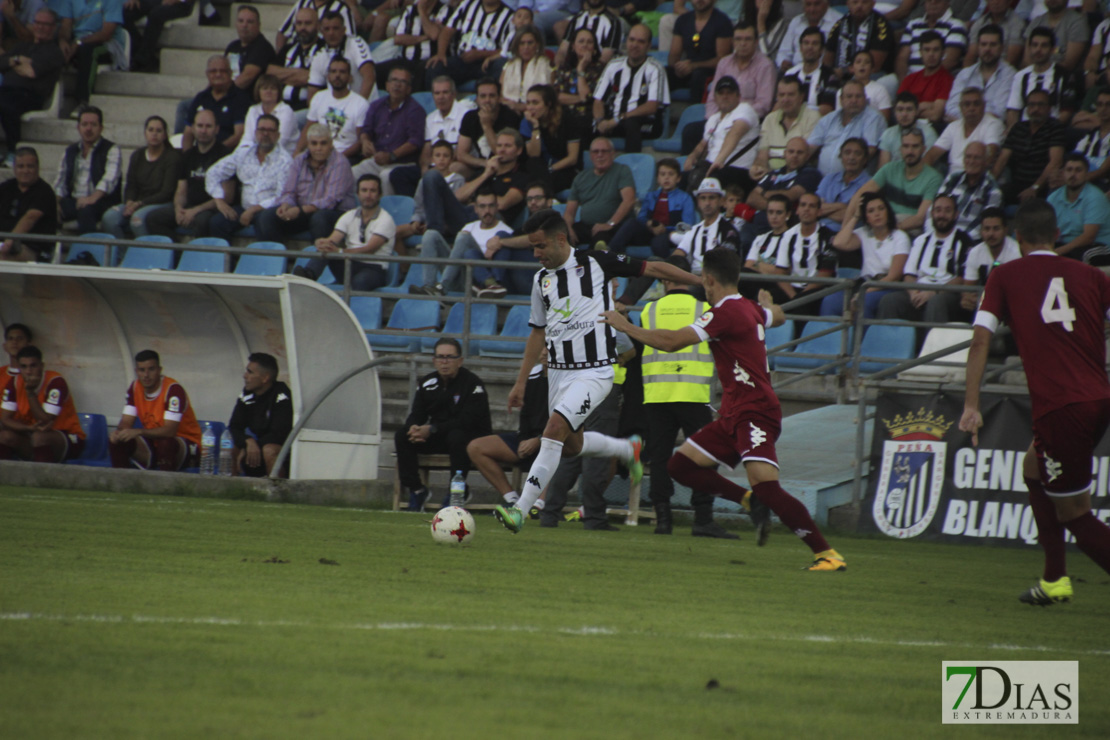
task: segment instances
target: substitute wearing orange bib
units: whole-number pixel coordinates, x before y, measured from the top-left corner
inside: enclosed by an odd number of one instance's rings
[[[124,410],[118,427],[109,437],[110,451],[113,467],[136,467],[169,471],[180,470],[198,465],[201,431],[185,389],[174,379],[163,375],[158,354],[152,350],[144,350],[136,355],[135,364],[137,380],[128,387]]]
[[[16,456],[37,462],[59,462],[79,456],[83,450],[85,437],[66,381],[59,373],[45,370],[40,349],[28,344],[17,353],[20,374],[10,376],[4,386],[0,403],[0,459],[11,459]]]

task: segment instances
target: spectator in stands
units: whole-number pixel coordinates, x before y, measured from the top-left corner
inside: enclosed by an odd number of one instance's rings
[[[859,199],[863,193],[876,191],[881,193],[893,209],[900,229],[907,231],[923,228],[930,208],[943,180],[939,172],[923,163],[924,136],[920,130],[912,129],[902,135],[901,158],[881,167],[870,180],[862,186],[855,197]],[[853,204],[848,204],[849,211],[853,210]]]
[[[239,230],[250,226],[261,211],[275,206],[293,163],[292,157],[279,143],[279,124],[275,115],[263,114],[255,128],[255,143],[246,147],[240,147],[208,168],[205,175],[205,190],[214,199],[216,212],[209,218],[207,230],[210,235],[230,241]],[[236,191],[235,182],[241,185],[239,206],[228,201],[227,194]]]
[[[1075,94],[1067,72],[1062,66],[1053,62],[1052,53],[1056,43],[1056,38],[1052,31],[1046,28],[1034,28],[1028,34],[1026,57],[1027,65],[1015,74],[1007,107],[1006,123],[1008,132],[1020,118],[1027,120],[1029,113],[1022,117],[1022,110],[1028,108],[1030,98],[1035,91],[1044,91],[1048,95],[1050,102],[1049,114],[1065,125],[1069,122],[1076,106]]]
[[[365,174],[376,174],[381,180],[382,195],[393,195],[393,189],[389,182],[390,173],[396,168],[407,167],[416,170],[423,142],[426,115],[422,105],[412,97],[413,74],[408,65],[393,65],[386,83],[387,95],[371,103],[359,129],[360,150],[363,161],[354,168],[353,175],[356,179]]]
[[[73,64],[76,72],[76,88],[74,95],[78,106],[88,103],[96,79],[98,66],[105,57],[111,56],[113,67],[123,69],[128,67],[124,52],[123,0],[56,0],[54,8],[61,20],[59,39],[61,49],[67,60]]]
[[[3,350],[8,356],[8,364],[0,368],[0,383],[6,386],[7,382],[20,374],[18,355],[19,351],[33,341],[33,332],[27,325],[20,323],[10,323],[4,327],[4,334]]]
[[[813,193],[805,193],[799,198],[795,211],[799,222],[788,229],[784,236],[776,265],[785,274],[804,277],[832,277],[836,275],[837,255],[832,245],[836,231],[818,223],[822,202],[820,196]],[[788,300],[799,298],[827,287],[817,283],[797,282],[778,283],[780,289]],[[814,300],[791,308],[791,313],[814,315],[819,313],[821,301]]]
[[[1035,90],[1026,97],[1026,120],[1017,121],[1010,129],[992,169],[992,173],[997,180],[1010,164],[1010,182],[1004,189],[1004,200],[1008,205],[1021,202],[1037,195],[1040,189],[1050,185],[1050,181],[1062,168],[1065,150],[1066,133],[1064,124],[1051,116],[1050,94],[1042,90]]]
[[[981,242],[972,248],[967,257],[962,283],[966,285],[976,285],[981,288],[985,286],[988,275],[993,268],[1022,257],[1017,241],[1006,234],[1004,211],[998,207],[983,209],[981,220]],[[977,292],[965,292],[960,294],[960,306],[964,311],[973,312],[977,309],[979,300],[982,294],[981,290]]]
[[[198,466],[201,430],[185,389],[173,378],[163,375],[158,353],[148,348],[135,355],[136,380],[127,389],[125,406],[118,426],[109,436],[109,452],[113,468],[136,468],[148,470],[176,471]]]
[[[868,161],[874,154],[884,130],[885,122],[879,113],[868,107],[863,86],[851,80],[843,85],[840,93],[842,108],[822,117],[807,140],[814,154],[818,159],[818,168],[823,175],[840,172],[839,154],[842,143],[850,138],[862,138],[868,145]],[[869,0],[856,0],[864,3]]]
[[[0,460],[20,459],[36,462],[59,463],[79,457],[84,447],[85,437],[68,384],[58,372],[45,370],[41,350],[29,344],[20,349],[17,354],[19,373],[8,378],[0,400]]]
[[[935,143],[938,137],[932,125],[928,120],[918,117],[918,100],[912,92],[900,92],[895,100],[894,113],[895,123],[883,131],[879,146],[879,158],[878,162],[880,167],[901,158],[901,141],[905,133],[914,129],[920,130],[925,140],[925,151],[929,150]]]
[[[1091,45],[1084,66],[1084,80],[1088,99],[1102,89],[1106,89],[1110,84],[1110,79],[1106,76],[1110,68],[1110,19],[1105,19],[1098,25],[1091,40]],[[1084,109],[1089,101],[1084,100]]]
[[[467,205],[478,192],[489,187],[497,198],[497,208],[503,221],[513,225],[524,208],[524,194],[527,184],[527,177],[520,165],[524,142],[519,132],[512,129],[504,129],[497,135],[494,152],[479,175],[453,192],[439,170],[430,170],[422,178],[421,187],[428,231],[436,231],[446,239],[451,239],[467,223],[478,220],[477,213],[473,206]]]
[[[956,227],[956,202],[950,195],[939,195],[932,205],[932,229],[915,239],[904,269],[903,282],[936,286],[962,284],[967,257],[975,242],[971,236]],[[960,292],[920,289],[890,291],[880,302],[878,315],[880,319],[896,319],[943,323],[950,321],[970,321],[972,314],[961,307]]]
[[[449,76],[457,82],[465,82],[481,78],[484,74],[483,64],[488,57],[498,56],[508,36],[513,32],[512,21],[513,9],[498,0],[463,0],[446,20],[437,40],[436,53],[425,63],[429,73],[433,78],[443,75]]]
[[[180,152],[168,144],[166,121],[159,116],[150,116],[145,120],[144,129],[146,147],[134,150],[130,157],[122,203],[107,210],[102,217],[102,228],[120,239],[133,238],[132,222],[142,225],[151,211],[171,202],[174,196],[179,165]]]
[[[592,116],[593,92],[605,67],[596,35],[588,28],[579,28],[574,33],[568,51],[553,73],[553,83],[559,92],[559,102],[579,115],[587,118]]]
[[[690,273],[700,275],[704,256],[708,251],[720,247],[738,251],[740,247],[739,235],[736,231],[731,220],[722,215],[721,206],[724,192],[719,181],[712,177],[707,177],[702,182],[695,194],[697,201],[697,208],[702,220],[685,233],[676,248],[674,254],[680,254],[688,260],[691,266]]]
[[[217,140],[228,149],[232,149],[238,145],[242,137],[246,115],[251,102],[248,93],[233,85],[229,60],[224,56],[214,55],[208,58],[206,74],[209,84],[207,88],[196,95],[186,107],[186,121],[194,121],[199,110],[210,110],[215,114],[217,125]],[[182,150],[192,148],[196,134],[191,126],[185,126],[182,142]]]
[[[276,206],[262,210],[256,217],[256,230],[261,240],[285,242],[293,234],[308,230],[313,241],[331,234],[339,217],[354,206],[354,183],[351,168],[345,157],[334,147],[328,127],[322,124],[311,124],[306,128],[307,150],[294,158]]]
[[[351,91],[368,101],[373,98],[376,88],[376,74],[369,47],[360,37],[346,32],[343,18],[340,14],[330,11],[321,16],[320,28],[325,47],[313,59],[310,67],[308,85],[308,96],[310,103],[314,96],[332,86],[331,75],[331,62],[339,58],[346,60],[348,64],[348,83]]]
[[[46,7],[44,0],[9,0],[0,4],[0,34],[3,38],[3,49],[9,49],[15,44],[33,41],[33,19],[38,12]]]
[[[876,192],[867,192],[851,203],[842,227],[833,240],[833,247],[840,252],[862,250],[861,281],[900,282],[903,277],[903,271],[911,249],[911,241],[906,233],[898,229],[894,212],[883,196]],[[863,294],[863,318],[875,318],[880,302],[891,290],[871,287]],[[820,315],[842,315],[843,299],[841,294],[832,294],[823,299]]]
[[[381,179],[374,174],[363,174],[357,184],[358,207],[342,215],[329,236],[315,239],[315,245],[318,252],[325,255],[338,253],[372,255],[387,257],[394,253],[396,226],[390,214],[380,206],[381,194]],[[338,283],[344,284],[347,264],[351,272],[351,286],[353,290],[373,291],[387,284],[388,262],[354,260],[350,261],[332,260],[319,257],[310,259],[304,267],[294,267],[293,274],[314,281],[328,268]]]
[[[617,228],[633,213],[636,197],[636,191],[632,172],[626,165],[615,162],[615,153],[612,141],[604,136],[593,139],[589,152],[594,167],[577,174],[571,186],[564,217],[569,230],[572,247],[578,244],[593,246],[599,242],[611,239]],[[575,222],[580,210],[580,220]]]
[[[246,116],[243,135],[239,144],[239,148],[248,148],[256,141],[255,132],[258,121],[262,115],[271,115],[280,123],[279,145],[291,154],[295,151],[299,138],[300,128],[298,124],[296,114],[291,106],[281,100],[282,85],[274,75],[264,74],[258,80],[255,86],[255,91],[258,102],[249,108]]]
[[[344,157],[356,158],[362,149],[359,137],[359,128],[364,123],[369,107],[367,100],[351,90],[351,63],[346,59],[337,55],[329,61],[327,74],[329,88],[312,96],[307,117],[306,127],[302,130],[295,154],[303,153],[307,147],[307,131],[315,124],[326,126],[330,133],[335,150]]]
[[[534,85],[528,92],[524,119],[520,124],[520,131],[526,142],[527,170],[532,179],[549,178],[554,190],[561,191],[568,188],[579,171],[580,145],[584,123],[572,112],[559,105],[557,92],[552,85]]]
[[[860,187],[871,178],[866,169],[868,157],[868,144],[862,139],[853,137],[845,140],[840,146],[839,155],[842,170],[824,176],[817,188],[816,193],[822,198],[821,215],[823,225],[835,230],[840,228],[846,217],[846,211],[848,204]]]
[[[325,44],[318,31],[318,18],[315,8],[299,8],[294,14],[294,24],[295,34],[292,38],[295,43],[279,45],[280,51],[275,62],[266,69],[267,73],[276,77],[283,86],[282,100],[300,114],[308,109],[308,88],[311,64],[316,55],[325,48]],[[283,38],[279,33],[278,38],[280,42]],[[303,117],[298,123],[303,123]]]
[[[1091,37],[1090,29],[1085,14],[1068,7],[1068,0],[1043,0],[1047,13],[1032,18],[1026,28],[1025,36],[1028,43],[1031,39],[1034,31],[1041,28],[1049,29],[1053,34],[1056,42],[1051,49],[1050,64],[1059,65],[1065,72],[1070,73],[1080,69],[1084,54]],[[1027,66],[1034,63],[1032,44],[1027,44],[1023,64]]]
[[[899,93],[910,92],[917,98],[919,106],[919,114],[930,122],[942,122],[944,115],[944,111],[953,82],[953,77],[942,64],[943,40],[938,32],[927,31],[922,34],[919,42],[922,65],[922,69],[911,73],[903,79],[898,89]],[[927,0],[927,2],[943,2],[946,0]]]
[[[784,79],[797,78],[801,85],[803,99],[807,107],[820,115],[826,115],[834,110],[836,106],[837,91],[841,81],[836,77],[833,68],[822,63],[824,56],[824,36],[820,30],[815,28],[808,28],[802,32],[799,43],[800,62],[785,72]],[[776,102],[776,109],[781,106]]]
[[[1076,150],[1087,158],[1091,168],[1087,178],[1089,182],[1104,190],[1108,188],[1107,177],[1110,172],[1110,127],[1110,88],[1099,91],[1096,97],[1095,108],[1098,122],[1096,127],[1083,137],[1076,146]]]
[[[40,177],[38,154],[34,148],[23,146],[14,151],[14,178],[0,184],[0,231],[18,234],[35,234],[52,235],[57,232],[58,222],[57,216],[58,208],[54,190]],[[7,237],[0,244],[0,261],[36,261],[47,257],[53,245],[39,241],[31,242]]]
[[[716,7],[716,0],[692,0],[692,10],[677,17],[674,27],[674,34],[668,53],[667,70],[670,87],[674,89],[689,89],[693,101],[700,101],[706,94],[707,83],[714,77],[718,63],[732,52],[732,20]]]
[[[1002,191],[995,179],[989,174],[987,165],[988,157],[987,147],[980,142],[971,142],[964,148],[963,165],[959,170],[952,171],[943,182],[938,192],[952,196],[957,202],[957,227],[975,238],[980,237],[980,222],[984,211],[989,208],[1002,206]]]
[[[501,220],[498,211],[498,199],[492,190],[487,188],[478,192],[474,199],[473,209],[478,219],[463,225],[451,246],[438,230],[430,229],[424,233],[421,249],[421,257],[424,262],[424,281],[422,292],[432,295],[445,295],[447,291],[464,291],[467,287],[464,281],[465,269],[456,265],[448,265],[443,270],[442,279],[437,280],[437,263],[432,261],[445,258],[456,259],[492,260],[498,250],[490,250],[487,243],[494,237],[508,238],[512,236],[512,228]],[[496,279],[491,268],[474,268],[471,288],[477,297],[500,298],[507,294],[507,289]]]
[[[195,137],[195,145],[183,151],[179,161],[176,189],[172,204],[153,209],[147,215],[145,224],[132,223],[132,229],[137,237],[151,234],[176,238],[180,229],[198,236],[207,236],[209,219],[216,213],[216,202],[206,191],[206,173],[209,168],[231,151],[216,139],[218,129],[215,114],[212,110],[204,109],[197,112],[192,125]],[[231,201],[234,196],[234,184],[225,184],[225,200]]]
[[[408,511],[421,512],[429,494],[418,473],[417,458],[419,454],[447,453],[450,457],[452,471],[459,471],[466,475],[470,467],[467,448],[471,441],[491,433],[491,423],[488,394],[481,379],[464,366],[461,344],[453,338],[440,338],[436,344],[433,355],[436,371],[419,379],[409,415],[394,436],[397,459],[397,473],[401,484],[410,494]]]
[[[870,52],[861,51],[856,53],[851,68],[853,75],[852,79],[864,86],[865,95],[869,106],[879,112],[885,121],[889,121],[892,107],[890,95],[884,85],[871,79],[874,67]],[[840,109],[840,101],[839,96],[836,101],[836,108]]]
[[[756,235],[761,234],[770,229],[765,211],[772,195],[782,195],[787,198],[792,212],[803,193],[814,193],[823,179],[819,171],[806,165],[809,159],[809,148],[804,138],[796,137],[789,141],[786,148],[783,167],[768,173],[749,191],[746,202],[756,212],[754,218],[745,224],[741,231],[745,250],[749,247]]]
[[[1026,22],[1011,5],[1010,0],[984,0],[986,11],[973,22],[969,30],[969,45],[964,60],[965,70],[982,60],[983,53],[981,35],[984,29],[989,26],[997,26],[999,58],[1013,68],[1021,65],[1025,46],[1024,31]]]
[[[160,65],[159,56],[160,38],[166,23],[172,20],[188,17],[192,13],[194,0],[132,0],[132,2],[124,2],[123,10],[124,24],[132,38],[131,71],[157,73]],[[136,26],[137,22],[145,17],[147,22],[140,33]]]
[[[610,251],[622,253],[630,246],[650,244],[654,255],[664,259],[673,252],[675,243],[671,240],[676,228],[681,222],[690,227],[698,221],[694,200],[683,190],[679,189],[681,167],[676,159],[666,158],[656,162],[656,182],[659,187],[648,192],[642,200],[640,211],[637,218],[626,218],[608,243]]]
[[[848,15],[843,17],[834,24],[826,39],[826,64],[838,70],[840,78],[844,80],[851,78],[850,67],[857,52],[865,50],[871,52],[875,70],[879,73],[889,73],[893,70],[897,45],[896,35],[886,18],[874,10],[875,0],[848,0]]]
[[[1050,193],[1047,200],[1056,212],[1059,231],[1056,253],[1089,263],[1106,264],[1105,256],[1110,253],[1110,204],[1101,190],[1087,182],[1089,167],[1087,160],[1082,154],[1073,152],[1066,157],[1063,169],[1064,185]]]
[[[595,43],[600,49],[600,61],[606,65],[621,49],[623,32],[621,21],[615,12],[607,8],[605,0],[583,0],[581,11],[570,17],[566,24],[564,33],[558,32],[558,23],[556,33],[562,36],[562,41],[556,55],[556,65],[561,67],[572,49],[572,43],[577,44],[578,32],[583,29],[589,30],[594,36]],[[582,54],[578,52],[579,59]]]
[[[789,69],[803,61],[800,52],[800,41],[802,33],[809,28],[816,28],[822,32],[823,40],[829,38],[834,24],[843,16],[839,11],[831,9],[828,0],[802,0],[802,14],[794,17],[789,22],[775,58],[775,62],[780,72],[784,73]]]
[[[432,157],[427,171],[435,170],[442,176],[450,191],[454,192],[464,185],[466,181],[461,174],[450,171],[454,161],[454,149],[448,142],[441,140],[432,145]],[[405,254],[402,247],[403,241],[413,236],[421,236],[425,233],[427,218],[423,200],[423,188],[417,188],[414,196],[414,209],[411,224],[399,224],[397,236],[398,240],[397,248],[398,253]]]
[[[741,294],[755,301],[761,289],[769,291],[777,303],[781,304],[789,300],[782,287],[787,283],[773,283],[745,280],[745,274],[776,275],[787,275],[787,269],[778,267],[781,252],[785,244],[784,240],[793,212],[792,205],[786,196],[777,194],[771,196],[766,205],[766,221],[770,228],[755,237],[746,252],[746,256],[741,273],[739,288]]]
[[[1004,125],[999,119],[985,113],[985,101],[982,90],[978,88],[966,88],[961,92],[960,109],[963,116],[947,126],[927,153],[925,160],[927,165],[932,165],[947,153],[948,157],[948,173],[957,173],[962,170],[963,153],[968,144],[974,142],[982,143],[986,147],[988,164],[994,161],[1004,137]]]
[[[737,83],[732,77],[722,77],[715,82],[714,96],[718,109],[706,122],[703,141],[690,153],[683,165],[689,184],[695,188],[704,176],[713,176],[726,185],[739,184],[749,193],[755,184],[747,169],[754,163],[756,154],[755,148],[759,141],[760,120],[754,108],[741,100]]]
[[[425,142],[421,157],[422,166],[426,168],[430,158],[432,145],[436,142],[443,140],[454,146],[458,144],[461,133],[461,126],[464,116],[476,106],[470,100],[458,100],[455,82],[448,76],[439,76],[432,80],[432,91],[435,110],[427,114],[425,125]],[[394,187],[397,192],[406,192],[398,187],[398,182],[394,178]]]
[[[1001,28],[993,25],[983,26],[979,33],[977,46],[978,50],[977,62],[959,71],[954,81],[945,108],[945,121],[954,121],[961,116],[960,106],[962,91],[972,88],[980,89],[985,102],[985,112],[1001,121],[1005,121],[1007,105],[1016,72],[1009,63],[1001,59],[1003,48],[1003,36]]]
[[[472,175],[482,171],[493,152],[497,132],[507,129],[520,129],[522,116],[503,102],[501,83],[492,78],[485,78],[476,85],[477,108],[471,108],[464,111],[458,129],[456,158],[465,168],[459,170],[465,175]]]
[[[104,212],[120,202],[121,164],[120,148],[112,142],[102,137],[103,122],[101,109],[92,106],[80,108],[77,129],[80,140],[66,148],[60,161],[54,187],[57,199],[59,221],[77,220],[77,227],[83,233],[94,232]]]
[[[772,60],[776,58],[787,28],[787,21],[784,15],[783,0],[745,0],[741,17],[748,19],[752,19],[756,26],[760,51]]]
[[[742,21],[734,28],[732,36],[733,53],[718,62],[713,81],[714,88],[717,80],[727,76],[733,78],[739,86],[741,100],[750,104],[761,118],[767,115],[771,110],[776,81],[776,70],[773,62],[758,49],[757,36],[754,23],[750,21]],[[707,119],[716,112],[716,103],[711,98],[707,101],[706,115]]]
[[[942,49],[937,64],[952,75],[962,67],[965,52],[968,46],[967,25],[953,15],[949,0],[923,0],[924,15],[907,23],[901,37],[901,46],[895,64],[895,71],[900,79],[929,67],[925,60],[926,55],[923,46],[932,33],[939,37]]]
[[[3,128],[6,142],[11,150],[22,140],[22,115],[27,112],[44,108],[51,100],[65,62],[65,58],[55,38],[58,23],[57,16],[53,11],[43,8],[34,15],[31,39],[17,43],[10,52],[0,55],[0,70],[3,74],[3,82],[0,86],[0,124]],[[10,167],[14,160],[14,154],[10,154],[5,160],[5,165]],[[13,7],[10,2],[0,3],[0,10]]]
[[[276,34],[275,48],[279,53],[283,50],[287,43],[297,35],[296,22],[300,11],[306,9],[312,9],[321,20],[329,13],[337,14],[342,22],[345,35],[353,37],[357,35],[357,25],[353,5],[345,0],[294,0],[293,7]]]
[[[527,93],[533,86],[550,84],[552,74],[551,65],[544,53],[541,32],[534,26],[529,25],[518,30],[510,45],[512,57],[504,66],[500,75],[501,99],[502,105],[510,109],[518,115],[523,115]]]
[[[821,117],[817,111],[804,104],[803,87],[797,77],[788,76],[779,81],[776,109],[766,116],[763,120],[755,159],[749,170],[750,177],[758,183],[770,170],[777,170],[785,165],[785,150],[789,141],[795,138],[805,139],[811,135]]]
[[[670,102],[670,94],[665,69],[658,61],[648,55],[652,37],[651,29],[639,23],[630,30],[626,44],[627,55],[615,60],[606,67],[594,91],[593,116],[597,133],[605,137],[625,137],[624,152],[637,153],[641,151],[643,138],[654,139],[662,135],[664,118]]]
[[[278,366],[276,358],[267,353],[255,352],[250,354],[243,377],[244,387],[236,402],[227,427],[234,445],[232,474],[253,477],[262,477],[271,475],[279,453],[293,427],[293,406],[291,390],[285,383],[278,380]],[[280,477],[287,477],[287,471],[280,471]]]
[[[224,55],[230,60],[234,77],[233,84],[244,91],[250,92],[254,90],[255,82],[276,59],[276,54],[272,45],[261,32],[259,10],[250,4],[239,7],[235,20],[235,27],[238,38],[227,45]]]
[[[402,11],[392,38],[393,43],[401,50],[397,58],[376,64],[377,83],[380,88],[386,88],[390,71],[399,64],[404,64],[409,68],[412,75],[412,90],[425,90],[424,77],[425,64],[433,55],[437,47],[437,40],[445,21],[452,9],[450,4],[441,0],[415,0]]]

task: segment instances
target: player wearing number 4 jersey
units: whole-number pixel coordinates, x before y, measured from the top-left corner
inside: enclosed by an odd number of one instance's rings
[[[702,271],[707,297],[713,307],[689,326],[676,330],[639,328],[614,311],[605,312],[604,318],[612,327],[649,346],[669,352],[708,340],[724,393],[719,418],[689,437],[670,459],[667,471],[673,479],[695,490],[707,491],[741,504],[747,491],[716,472],[720,464],[733,468],[743,462],[754,496],[767,506],[815,553],[809,571],[838,571],[847,569],[844,558],[828,544],[804,505],[780,487],[775,443],[781,430],[781,408],[770,382],[765,343],[765,327],[784,323],[783,309],[773,304],[767,291],[760,292],[761,306],[739,295],[736,289],[742,263],[737,252],[720,248],[705,253]]]
[[[531,298],[530,333],[526,343],[518,379],[509,395],[509,410],[523,404],[524,390],[531,368],[538,362],[545,343],[548,355],[549,401],[550,416],[542,435],[538,453],[515,506],[496,506],[495,515],[508,530],[518,533],[523,523],[523,516],[540,497],[562,457],[613,457],[626,461],[634,485],[644,473],[640,458],[641,438],[620,439],[593,432],[583,433],[583,426],[590,414],[600,406],[612,389],[617,352],[616,336],[612,328],[599,321],[600,314],[614,306],[609,283],[610,278],[649,276],[683,284],[699,285],[701,279],[666,262],[645,262],[605,252],[572,250],[567,224],[559,213],[549,208],[532,215],[523,227],[542,269],[535,276]],[[511,501],[512,491],[504,497]]]
[[[1042,606],[1069,600],[1073,592],[1065,565],[1064,529],[1072,532],[1081,551],[1110,573],[1110,529],[1091,513],[1090,491],[1093,451],[1110,423],[1110,386],[1105,369],[1104,321],[1110,316],[1110,279],[1096,268],[1056,255],[1052,248],[1059,236],[1055,212],[1047,202],[1037,199],[1026,201],[1018,211],[1014,228],[1023,257],[995,268],[989,276],[977,316],[967,366],[967,389],[960,429],[972,433],[972,443],[977,445],[977,431],[983,424],[979,408],[979,388],[984,372],[990,339],[1000,322],[1009,324],[1025,367],[1032,404],[1033,440],[1025,457],[1024,476],[1045,557],[1045,569],[1040,583],[1020,596],[1022,602]]]

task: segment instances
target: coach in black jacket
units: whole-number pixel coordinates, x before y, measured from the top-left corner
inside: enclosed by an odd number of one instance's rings
[[[464,477],[471,467],[467,447],[471,440],[491,433],[491,420],[487,392],[481,379],[463,366],[461,346],[456,339],[441,338],[434,348],[435,372],[421,378],[410,413],[395,437],[399,481],[410,491],[409,511],[421,511],[429,494],[418,475],[417,454],[447,453],[450,457],[452,471],[463,471]]]
[[[244,388],[237,401],[228,426],[234,445],[233,474],[254,477],[262,477],[270,474],[281,448],[293,427],[293,407],[290,389],[286,384],[277,380],[278,368],[276,359],[268,353],[251,353],[244,376]]]

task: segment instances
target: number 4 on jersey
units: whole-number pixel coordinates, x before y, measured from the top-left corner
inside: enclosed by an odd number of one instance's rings
[[[1062,324],[1064,329],[1069,332],[1073,331],[1073,325],[1076,318],[1075,310],[1070,306],[1063,277],[1054,277],[1050,282],[1041,307],[1041,317],[1046,324],[1057,322]]]

